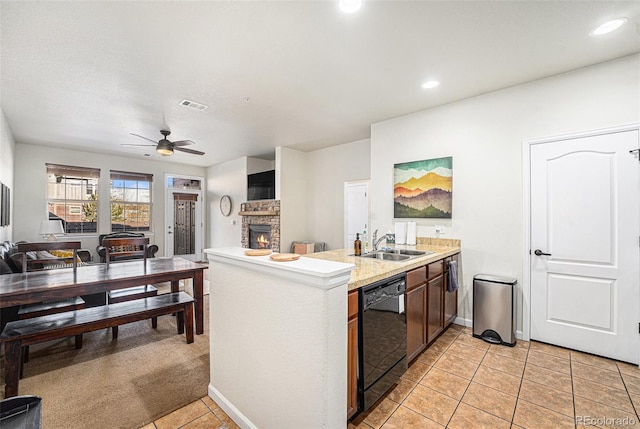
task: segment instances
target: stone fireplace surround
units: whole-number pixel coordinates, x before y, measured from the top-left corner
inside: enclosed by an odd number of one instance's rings
[[[250,238],[249,229],[249,225],[270,225],[271,229],[271,249],[275,252],[280,252],[280,200],[261,200],[242,203],[240,209],[240,214],[242,217],[242,221],[241,244],[243,248],[250,248],[249,240]]]

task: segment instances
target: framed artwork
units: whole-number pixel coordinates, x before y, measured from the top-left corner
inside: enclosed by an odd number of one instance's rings
[[[5,225],[5,185],[2,183],[0,183],[0,227],[6,226]]]
[[[394,218],[429,218],[450,219],[452,215],[452,157],[441,158],[394,164]]]
[[[10,223],[10,188],[0,182],[0,227],[8,226]]]

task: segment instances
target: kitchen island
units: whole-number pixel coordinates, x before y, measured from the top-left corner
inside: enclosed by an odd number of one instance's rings
[[[283,427],[346,427],[347,417],[355,412],[354,408],[347,409],[347,395],[353,393],[353,367],[347,368],[348,356],[357,357],[357,302],[352,299],[360,287],[413,270],[419,270],[460,252],[459,243],[452,245],[424,243],[410,248],[434,252],[399,263],[352,256],[350,250],[334,250],[302,256],[299,260],[288,262],[273,262],[266,256],[245,256],[243,248],[207,249],[210,276],[211,372],[209,395],[242,427],[278,428]]]
[[[333,428],[346,427],[347,413],[347,286],[353,268],[352,264],[308,258],[285,262],[273,262],[269,256],[246,256],[244,248],[205,249],[209,260],[210,292],[210,373],[209,395],[242,428]]]

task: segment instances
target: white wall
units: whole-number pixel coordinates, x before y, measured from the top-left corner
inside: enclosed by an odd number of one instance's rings
[[[213,166],[208,168],[207,172],[209,247],[239,246],[241,239],[241,216],[237,215],[240,203],[246,201],[247,174],[251,174],[272,169],[276,169],[276,198],[281,200],[282,252],[289,252],[291,241],[300,240],[323,241],[332,249],[343,247],[344,211],[344,182],[369,179],[370,175],[370,140],[367,139],[311,152],[302,152],[287,148],[278,148],[275,161],[250,157],[242,158]],[[223,194],[229,194],[234,202],[233,214],[226,218],[221,215],[219,209],[219,200]]]
[[[0,181],[10,188],[10,198],[11,196],[10,207],[11,211],[10,216],[10,225],[4,227],[0,227],[0,242],[6,241],[13,241],[13,226],[15,222],[14,199],[15,194],[14,181],[15,142],[3,111],[0,108]]]
[[[267,160],[259,158],[253,157],[247,157],[247,175],[252,174],[258,173],[275,169],[275,160]]]
[[[327,243],[328,249],[339,249],[344,247],[344,183],[348,181],[368,180],[370,176],[371,156],[370,139],[365,139],[358,141],[344,144],[308,153],[308,173],[309,177],[308,190],[308,239],[314,241],[323,241]]]
[[[247,201],[247,157],[238,159],[215,165],[207,169],[207,198],[208,228],[208,247],[241,246],[241,216],[238,215],[240,204]],[[220,200],[223,195],[230,195],[232,202],[231,214],[227,217],[222,215],[220,209]]]
[[[372,125],[371,140],[371,185],[372,227],[385,231],[393,225],[393,163],[453,156],[453,213],[450,221],[418,220],[418,236],[435,236],[434,224],[446,225],[445,236],[462,239],[463,287],[460,296],[460,316],[471,320],[471,290],[473,274],[482,273],[498,274],[516,277],[522,285],[523,241],[522,140],[640,122],[640,54],[590,67]],[[518,310],[518,330],[522,325],[521,301]]]
[[[281,200],[281,238],[281,252],[288,252],[292,241],[309,240],[308,215],[309,217],[308,202],[309,198],[307,190],[307,184],[310,179],[307,157],[307,153],[288,148],[278,147],[276,151],[276,198]]]
[[[130,158],[33,145],[17,143],[15,159],[15,195],[19,196],[14,201],[15,213],[20,215],[15,218],[14,235],[15,240],[37,241],[42,239],[37,233],[40,221],[47,218],[46,187],[46,163],[60,164],[85,167],[100,168],[101,172],[98,195],[99,207],[98,234],[75,235],[66,238],[80,239],[83,247],[93,251],[94,261],[97,257],[95,250],[98,243],[98,235],[110,232],[110,206],[109,202],[110,188],[110,169],[154,174],[154,180],[152,190],[152,232],[148,234],[151,243],[159,246],[158,256],[164,255],[164,207],[165,203],[164,174],[169,173],[174,175],[205,176],[205,169],[200,167],[134,158]]]

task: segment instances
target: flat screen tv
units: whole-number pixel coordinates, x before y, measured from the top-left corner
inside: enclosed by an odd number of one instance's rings
[[[248,175],[248,187],[247,198],[249,201],[256,200],[275,199],[275,170],[271,170]]]

